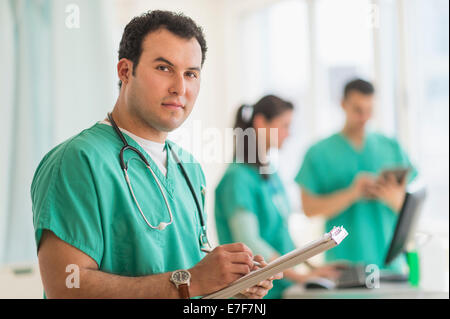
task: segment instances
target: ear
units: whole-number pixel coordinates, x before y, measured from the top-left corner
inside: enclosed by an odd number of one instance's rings
[[[267,121],[265,117],[262,114],[258,113],[260,114],[256,114],[253,119],[253,126],[255,129],[262,128],[267,128]]]
[[[345,109],[345,98],[342,98],[341,101],[341,105],[342,109],[346,110]]]
[[[122,81],[122,85],[126,85],[131,77],[132,76],[133,64],[130,60],[123,58],[118,62],[117,67],[118,76],[121,81]]]

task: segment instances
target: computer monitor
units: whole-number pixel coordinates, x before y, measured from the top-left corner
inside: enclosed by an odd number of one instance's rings
[[[416,223],[424,202],[426,195],[426,189],[422,186],[419,186],[409,189],[406,193],[405,199],[400,212],[396,226],[385,261],[385,265],[387,265],[393,261],[397,256],[406,250],[406,246],[410,238],[414,233]]]

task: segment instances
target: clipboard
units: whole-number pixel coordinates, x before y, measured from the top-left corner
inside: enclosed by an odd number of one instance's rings
[[[348,234],[344,227],[340,226],[341,227],[334,227],[330,232],[326,233],[320,238],[300,248],[294,250],[270,262],[266,267],[258,269],[240,278],[232,283],[228,286],[222,289],[204,296],[200,299],[227,299],[237,295],[246,289],[252,287],[260,282],[265,280],[280,272],[293,267],[316,255],[339,245]]]

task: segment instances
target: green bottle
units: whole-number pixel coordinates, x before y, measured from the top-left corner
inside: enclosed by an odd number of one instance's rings
[[[419,286],[420,278],[420,269],[419,256],[417,251],[415,250],[411,250],[413,251],[409,251],[406,253],[407,261],[409,268],[409,282],[413,287],[417,287]]]

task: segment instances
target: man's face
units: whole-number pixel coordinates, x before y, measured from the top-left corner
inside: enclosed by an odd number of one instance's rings
[[[374,98],[373,94],[368,95],[361,93],[357,91],[350,91],[346,98],[342,102],[342,106],[346,114],[346,121],[348,126],[352,129],[358,130],[363,129],[370,118],[371,118],[373,110]]]
[[[168,132],[174,130],[182,124],[191,112],[199,92],[200,86],[200,73],[202,58],[201,48],[196,38],[188,39],[181,38],[163,28],[146,35],[142,44],[142,53],[134,75],[130,77],[125,89],[125,94],[130,113],[141,120],[145,124],[159,131]]]

